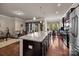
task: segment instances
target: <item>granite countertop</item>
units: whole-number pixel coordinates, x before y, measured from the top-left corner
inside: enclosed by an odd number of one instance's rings
[[[50,31],[44,32],[46,31],[39,31],[41,32],[36,32],[32,33],[19,37],[19,39],[27,40],[39,42],[42,42],[48,34],[49,32]]]

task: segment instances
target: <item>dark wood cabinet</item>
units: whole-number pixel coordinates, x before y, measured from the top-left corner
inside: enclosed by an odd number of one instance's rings
[[[27,40],[23,40],[23,56],[45,56],[47,52],[47,50],[49,46],[49,42],[51,34],[49,33],[44,39],[42,42],[38,42]],[[32,49],[29,48],[29,46],[32,46]]]

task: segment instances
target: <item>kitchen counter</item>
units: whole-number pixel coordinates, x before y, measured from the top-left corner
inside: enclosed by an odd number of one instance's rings
[[[47,35],[48,35],[49,31],[48,32],[40,31],[41,32],[36,32],[25,35],[19,38],[21,39],[33,41],[40,42],[42,42]]]
[[[14,43],[19,42],[19,40],[17,39],[10,39],[10,40],[2,42],[0,42],[0,48],[2,48]]]
[[[47,50],[49,46],[49,43],[51,34],[48,30],[48,32],[40,31],[41,32],[36,32],[25,35],[21,37],[19,37],[20,41],[20,55],[23,56],[41,56],[46,55]]]

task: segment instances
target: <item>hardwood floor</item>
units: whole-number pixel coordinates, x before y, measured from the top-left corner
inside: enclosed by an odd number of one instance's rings
[[[19,42],[15,43],[14,43],[2,48],[0,48],[0,56],[19,56],[19,48],[20,50],[19,46]]]
[[[57,36],[53,37],[55,38],[51,37],[50,45],[47,52],[46,56],[68,56],[69,55],[69,51],[67,47],[65,45],[62,40],[62,37],[60,36]],[[19,46],[19,42],[15,43],[14,43],[7,46],[3,48],[0,48],[0,56],[19,56],[20,55],[19,52],[20,54],[19,50],[20,50]]]
[[[60,36],[55,36],[55,37],[51,39],[50,44],[50,45],[47,52],[47,56],[68,56],[69,55],[69,51],[67,47],[65,45],[62,40],[62,37]]]

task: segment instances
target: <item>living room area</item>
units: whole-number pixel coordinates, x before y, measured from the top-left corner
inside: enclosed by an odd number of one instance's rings
[[[25,27],[24,27],[25,24],[24,21],[22,19],[16,18],[15,17],[9,17],[10,16],[0,15],[0,51],[2,51],[0,52],[0,55],[19,55],[19,41],[18,38],[20,36],[24,35],[25,33],[22,32],[22,30],[25,30]],[[12,51],[12,52],[7,52],[7,50],[6,49],[8,49],[9,51]],[[7,34],[7,31],[9,31],[9,33]],[[14,51],[14,53],[12,53]],[[16,53],[17,51],[18,53]],[[1,52],[3,52],[1,53]],[[8,36],[7,36],[8,35]],[[12,48],[12,49],[11,48]],[[14,49],[13,49],[14,48]]]

